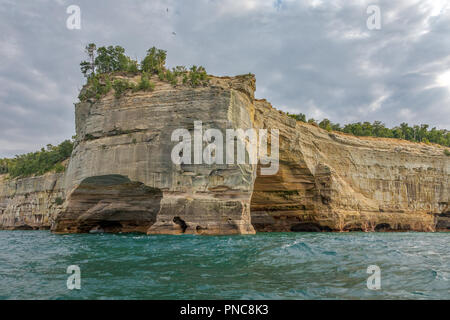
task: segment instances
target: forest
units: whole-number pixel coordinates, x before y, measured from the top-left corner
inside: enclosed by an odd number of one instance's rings
[[[49,144],[46,148],[42,148],[40,151],[19,155],[12,159],[0,159],[0,174],[4,174],[8,173],[11,178],[32,176],[33,175],[41,175],[47,172],[53,171],[56,172],[64,172],[65,168],[62,162],[70,157],[73,149],[73,142],[69,140],[66,140],[57,146]]]
[[[348,124],[342,126],[338,123],[334,123],[327,119],[318,122],[313,118],[306,120],[306,115],[302,113],[296,114],[287,114],[298,121],[312,123],[328,131],[337,131],[359,136],[367,136],[402,139],[414,142],[433,143],[445,146],[450,147],[450,131],[443,129],[429,128],[429,125],[425,124],[411,126],[406,123],[402,123],[398,126],[391,128],[386,127],[381,121],[367,122],[360,122]]]

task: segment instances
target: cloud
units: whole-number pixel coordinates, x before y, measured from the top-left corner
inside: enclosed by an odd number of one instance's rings
[[[447,1],[380,0],[375,2],[363,0],[355,2],[340,0],[331,1],[253,0],[146,1],[142,0],[56,1],[46,0],[25,2],[21,1],[3,0],[0,9],[0,96],[0,157],[37,150],[48,143],[55,144],[74,135],[74,115],[73,104],[84,81],[79,70],[79,62],[84,59],[84,46],[92,41],[100,45],[118,44],[124,46],[130,56],[140,59],[152,45],[168,50],[168,65],[204,65],[210,74],[233,75],[251,72],[257,76],[257,97],[269,99],[275,107],[291,112],[301,112],[319,120],[326,117],[335,122],[371,121],[381,120],[391,127],[407,120],[410,124],[426,123],[439,128],[450,129],[450,8]],[[81,30],[67,30],[66,25],[66,7],[73,4],[81,7]],[[368,4],[380,5],[382,21],[382,30],[367,30]]]

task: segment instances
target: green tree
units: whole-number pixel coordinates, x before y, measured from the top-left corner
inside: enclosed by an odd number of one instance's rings
[[[95,66],[98,73],[108,73],[118,71],[127,71],[130,62],[130,58],[125,55],[125,51],[123,47],[119,46],[110,46],[106,47],[101,47],[97,49],[97,56],[95,59]]]
[[[5,165],[7,169],[3,168],[4,173],[8,173],[10,177],[14,178],[17,177],[23,177],[36,174],[41,175],[50,171],[61,172],[65,170],[65,168],[62,164],[62,162],[70,157],[73,147],[73,141],[67,140],[57,146],[47,145],[46,149],[43,148],[39,151],[17,156],[13,159],[4,159],[0,160],[0,166]]]
[[[140,81],[136,87],[136,89],[134,90],[152,91],[154,90],[155,84],[150,81],[147,73],[144,72],[141,77]]]
[[[296,114],[291,114],[287,113],[288,116],[298,121],[306,122],[306,115],[302,113]]]
[[[95,44],[94,43],[90,43],[85,47],[85,51],[90,59],[87,61],[83,61],[80,63],[81,71],[85,77],[89,77],[94,74],[95,74],[95,63],[96,53],[97,49]]]
[[[192,87],[196,87],[202,84],[206,84],[207,80],[208,82],[208,77],[205,68],[201,66],[197,67],[196,65],[193,65],[190,69],[188,76],[189,78],[188,77],[189,82]]]
[[[126,90],[135,90],[135,85],[129,81],[125,79],[117,79],[113,81],[112,86],[115,91],[115,97],[117,98],[121,97]]]
[[[165,69],[165,65],[167,53],[166,51],[153,47],[147,50],[147,54],[143,60],[142,59],[141,65],[142,71],[147,72],[151,74],[157,74]]]
[[[328,131],[332,131],[332,124],[330,120],[328,119],[324,119],[319,123],[319,127]]]

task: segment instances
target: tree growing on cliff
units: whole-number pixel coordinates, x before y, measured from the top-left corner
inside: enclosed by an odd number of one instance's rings
[[[331,130],[332,132],[332,125],[330,120],[328,119],[324,119],[319,123],[319,127],[326,130],[330,132]]]
[[[36,174],[41,175],[49,171],[62,172],[65,168],[61,163],[70,157],[73,147],[73,142],[68,139],[57,146],[47,145],[46,149],[43,148],[39,151],[17,156],[13,159],[0,159],[0,167],[3,173],[9,173],[10,178],[30,176]]]
[[[304,122],[308,122],[306,120],[306,115],[302,113],[296,114],[290,114],[288,111],[287,115],[292,118],[298,121]]]
[[[141,63],[141,67],[142,71],[147,72],[151,74],[157,74],[163,71],[164,71],[166,61],[167,53],[165,50],[158,49],[155,47],[153,47],[147,50],[147,54]]]
[[[170,70],[165,67],[167,52],[163,50],[153,47],[147,50],[147,54],[141,62],[141,64],[125,55],[125,49],[120,46],[105,46],[97,48],[95,44],[91,43],[85,49],[89,59],[80,63],[82,73],[88,79],[87,84],[81,91],[79,95],[80,102],[95,98],[99,99],[108,92],[111,87],[111,83],[116,75],[112,74],[119,71],[136,74],[142,73],[147,75],[141,77],[141,82],[137,85],[131,88],[122,81],[118,81],[112,86],[116,88],[116,97],[120,97],[125,90],[132,89],[135,91],[142,90],[152,90],[154,85],[149,81],[153,75],[157,75],[161,81],[166,81],[176,87],[180,82],[178,78],[182,77],[182,83],[193,87],[204,86],[209,82],[209,78],[204,67],[200,66],[192,66],[189,70],[182,66],[178,66]]]
[[[201,66],[197,67],[198,66],[194,65],[190,68],[190,71],[188,75],[189,82],[192,87],[196,87],[202,84],[206,84],[207,80],[208,82],[208,77],[205,68]]]
[[[155,84],[150,81],[147,73],[143,72],[141,76],[140,81],[134,86],[133,91],[133,92],[142,91],[153,91],[155,86]]]
[[[90,76],[95,74],[95,63],[96,53],[97,49],[95,44],[94,43],[90,43],[85,47],[85,51],[90,59],[87,61],[83,61],[80,63],[81,71],[85,77],[89,78]]]
[[[4,174],[8,173],[8,170],[9,164],[11,160],[9,159],[0,159],[0,174]]]
[[[93,42],[84,48],[89,58],[88,61],[83,61],[80,63],[81,71],[85,77],[89,78],[97,74],[102,74],[120,71],[135,73],[139,73],[139,64],[137,60],[134,60],[125,55],[125,49],[120,46],[115,46],[101,47],[97,48],[95,44]]]
[[[450,147],[450,131],[444,129],[440,130],[436,128],[429,129],[429,125],[425,124],[410,126],[406,123],[402,123],[392,129],[385,126],[385,124],[380,121],[368,122],[360,122],[347,124],[342,127],[337,123],[332,123],[329,119],[325,119],[319,123],[320,127],[328,131],[338,131],[358,136],[369,136],[402,139],[415,142],[434,143]],[[306,118],[304,114],[288,114],[288,116],[304,123]],[[315,123],[315,119],[309,119],[308,123]]]
[[[126,71],[130,60],[125,54],[125,49],[120,46],[109,46],[107,47],[101,47],[97,49],[97,56],[95,59],[95,65],[97,72],[102,73],[108,73],[118,71]]]

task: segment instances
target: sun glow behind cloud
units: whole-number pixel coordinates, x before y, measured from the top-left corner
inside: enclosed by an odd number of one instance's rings
[[[450,91],[450,70],[439,75],[436,80],[438,86],[443,87],[447,87]]]

